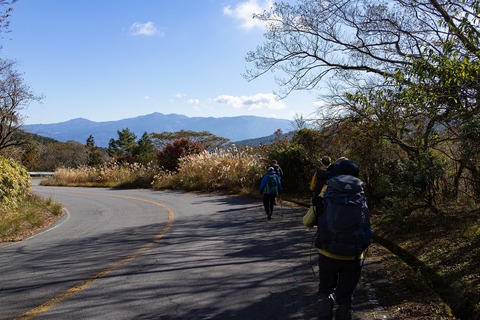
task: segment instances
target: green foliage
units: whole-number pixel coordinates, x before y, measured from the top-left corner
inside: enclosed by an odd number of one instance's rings
[[[85,163],[89,166],[98,166],[102,164],[104,162],[103,153],[98,147],[87,147],[87,163]]]
[[[137,145],[136,142],[137,136],[131,131],[127,128],[117,131],[118,139],[110,139],[108,146],[108,152],[109,156],[118,158],[127,159],[131,157]]]
[[[12,137],[14,140],[18,140],[27,141],[31,143],[45,145],[52,143],[59,142],[53,138],[45,137],[35,134],[31,133],[21,130],[19,130],[14,132]]]
[[[312,129],[303,128],[295,132],[292,139],[292,143],[303,146],[304,150],[304,155],[305,159],[309,162],[307,165],[314,166],[319,166],[321,158],[329,152],[329,142],[327,138],[321,131]]]
[[[110,139],[108,149],[107,151],[109,156],[113,158],[115,162],[138,163],[147,164],[155,159],[156,149],[150,135],[145,132],[137,141],[137,136],[127,128],[117,132],[118,134],[118,139]]]
[[[26,142],[20,146],[14,147],[2,150],[2,154],[17,161],[27,168],[28,171],[47,171],[52,172],[59,167],[71,167],[76,168],[87,164],[96,165],[106,160],[107,157],[105,149],[96,147],[92,136],[89,138],[86,145],[74,141],[60,142],[56,140],[21,131],[17,131],[15,136],[20,136],[17,138]]]
[[[93,136],[91,135],[87,138],[85,146],[87,153],[87,161],[86,165],[91,167],[100,166],[104,161],[103,157],[103,153],[100,148],[99,148],[95,145],[95,141]]]
[[[469,177],[473,191],[477,199],[480,198],[480,142],[480,114],[478,114],[466,120],[462,129],[462,149],[460,168],[465,167],[469,172]]]
[[[41,160],[38,167],[42,171],[49,171],[53,172],[58,166],[75,168],[80,167],[86,164],[88,155],[85,146],[79,142],[71,141],[65,142],[67,143],[59,142],[46,145],[40,150],[40,154],[39,156]]]
[[[29,173],[20,165],[4,158],[0,156],[0,209],[15,208],[21,199],[27,195],[31,187],[31,181]]]
[[[309,181],[314,170],[313,164],[308,159],[306,156],[306,150],[302,145],[296,144],[292,144],[286,147],[273,150],[270,156],[272,159],[276,159],[284,172],[282,179],[282,188],[284,193],[299,194],[303,194],[308,191]]]
[[[308,192],[309,184],[311,177],[320,163],[321,158],[329,153],[328,141],[321,131],[303,128],[295,132],[291,142],[287,140],[278,140],[269,147],[269,153],[268,157],[271,159],[276,159],[284,171],[284,175],[282,178],[282,186],[285,193],[296,194],[304,194]]]
[[[155,160],[156,154],[156,149],[152,140],[149,135],[145,132],[144,133],[141,138],[137,141],[137,145],[133,152],[133,156],[135,157],[136,161],[143,164],[147,164]]]

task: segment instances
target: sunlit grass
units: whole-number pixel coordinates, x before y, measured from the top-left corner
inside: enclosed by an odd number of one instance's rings
[[[40,197],[32,194],[18,199],[18,205],[14,208],[0,210],[0,242],[13,241],[18,241],[32,234],[39,229],[47,226],[63,213],[61,205],[50,199],[43,199]]]
[[[155,166],[151,165],[120,163],[110,163],[97,167],[90,167],[86,166],[74,169],[70,168],[60,168],[55,171],[55,175],[41,182],[41,185],[80,186],[113,187],[135,187],[140,188],[145,187],[149,187],[157,170]]]
[[[41,182],[41,185],[114,187],[144,188],[165,189],[176,189],[202,191],[211,191],[218,190],[243,194],[250,194],[256,191],[265,167],[258,155],[250,148],[237,149],[233,147],[231,148],[202,153],[181,158],[178,172],[169,172],[163,171],[152,163],[148,165],[109,163],[97,168],[87,166],[74,169],[68,168],[60,168],[55,171],[55,175]]]
[[[257,190],[261,176],[264,172],[263,166],[260,157],[254,153],[252,149],[244,149],[231,148],[210,152],[206,151],[197,155],[193,155],[180,159],[179,169],[177,173],[167,173],[163,172],[155,176],[152,187],[156,189],[163,189],[167,188],[189,190],[203,190],[208,191],[219,190],[244,194],[249,194]]]

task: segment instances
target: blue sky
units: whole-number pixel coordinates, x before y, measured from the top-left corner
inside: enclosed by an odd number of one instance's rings
[[[25,81],[36,94],[45,96],[41,104],[33,102],[24,112],[26,124],[55,123],[81,117],[94,121],[112,121],[157,112],[166,114],[175,113],[193,117],[216,117],[248,115],[286,119],[292,119],[296,113],[309,118],[315,110],[316,92],[295,92],[282,101],[275,99],[273,92],[279,89],[274,80],[274,74],[268,74],[249,83],[241,74],[251,66],[244,60],[247,52],[253,50],[264,41],[262,24],[252,18],[252,14],[270,6],[271,2],[263,0],[114,0],[19,0],[14,5],[9,33],[0,42],[2,46],[0,53],[3,58],[17,60],[17,70],[23,73]]]

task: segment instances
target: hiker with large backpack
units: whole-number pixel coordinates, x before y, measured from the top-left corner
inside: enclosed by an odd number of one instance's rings
[[[274,159],[275,160],[272,160],[270,165],[269,166],[269,167],[273,168],[275,172],[281,181],[283,176],[283,171],[279,164],[278,165],[278,161]]]
[[[335,315],[335,320],[351,320],[353,315],[353,294],[361,275],[365,251],[370,244],[373,237],[373,233],[370,226],[370,213],[366,203],[366,199],[363,188],[363,182],[358,178],[359,170],[357,165],[352,161],[342,157],[332,167],[326,188],[323,194],[323,212],[317,212],[317,220],[318,234],[315,245],[319,248],[319,289],[318,293],[319,303],[319,309],[318,320],[331,320],[333,315],[333,306],[335,301],[338,306]]]
[[[260,191],[263,195],[263,203],[265,211],[267,215],[267,219],[270,220],[273,212],[273,210],[278,193],[282,191],[282,187],[280,179],[276,173],[273,167],[269,167],[267,172],[262,178],[260,185]]]
[[[315,170],[315,172],[311,179],[310,185],[310,189],[312,192],[312,197],[318,197],[322,189],[328,178],[328,175],[330,170],[331,162],[331,158],[328,156],[323,156],[320,162],[321,166]]]
[[[328,156],[323,156],[321,160],[321,167],[317,168],[311,180],[310,185],[310,189],[312,192],[311,204],[315,207],[316,212],[320,212],[323,211],[323,200],[321,197],[321,192],[328,179],[330,170],[331,166],[332,168],[331,162],[331,158]]]

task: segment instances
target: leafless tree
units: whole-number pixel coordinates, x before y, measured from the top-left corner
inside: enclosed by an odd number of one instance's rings
[[[21,74],[15,70],[15,62],[10,60],[0,60],[0,150],[10,147],[20,145],[24,142],[12,138],[13,134],[20,129],[23,122],[21,112],[31,101],[41,101],[42,97],[34,95],[30,88],[25,84]]]
[[[7,33],[10,31],[9,28],[10,23],[9,19],[12,12],[13,12],[13,8],[12,5],[18,0],[0,0],[0,37],[1,37],[3,33]]]
[[[415,59],[427,59],[430,54],[442,55],[445,47],[454,43],[459,51],[479,59],[480,55],[478,43],[480,37],[479,24],[480,16],[479,1],[474,0],[321,0],[302,0],[294,5],[282,2],[275,3],[273,8],[255,16],[267,24],[264,44],[247,54],[246,60],[255,66],[244,74],[249,81],[271,71],[276,71],[276,79],[281,88],[277,94],[284,97],[294,90],[320,89],[320,81],[328,75],[330,79],[338,80],[343,91],[347,85],[354,88],[376,85],[390,78],[396,78],[398,70],[412,64]]]
[[[0,59],[0,150],[10,147],[22,144],[22,141],[13,138],[13,134],[20,129],[23,120],[20,112],[32,101],[40,101],[42,97],[34,95],[30,89],[25,83],[21,74],[15,68],[16,63],[12,60]],[[18,0],[0,0],[0,40],[5,34],[9,32],[10,21],[9,19],[13,11],[13,4]]]

